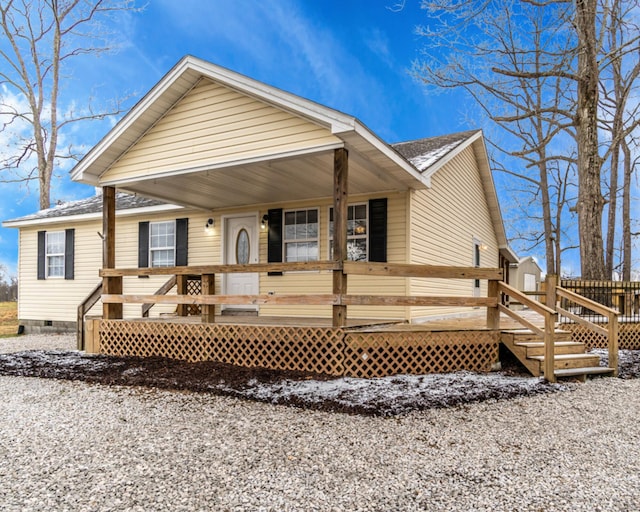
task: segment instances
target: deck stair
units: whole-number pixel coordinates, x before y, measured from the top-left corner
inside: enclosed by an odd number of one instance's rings
[[[571,332],[556,330],[554,337],[554,361],[555,374],[556,378],[567,377],[573,377],[585,380],[587,375],[613,374],[614,369],[600,366],[600,359],[598,355],[588,353],[584,343],[578,342],[572,340]],[[544,374],[545,347],[541,337],[527,329],[502,330],[501,337],[502,342],[534,376],[540,376]]]

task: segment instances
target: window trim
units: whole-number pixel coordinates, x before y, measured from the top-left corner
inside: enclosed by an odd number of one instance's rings
[[[316,259],[295,260],[298,262],[312,262],[320,260],[320,246],[321,232],[320,211],[320,207],[303,207],[299,208],[283,209],[282,214],[282,258],[283,262],[288,262],[287,255],[287,244],[316,242],[317,246],[317,254]],[[299,212],[303,211],[307,212],[307,218],[309,211],[315,211],[316,213],[318,229],[317,227],[316,238],[303,238],[287,239],[286,228],[286,219],[287,213],[295,212]]]
[[[148,268],[154,268],[170,267],[176,265],[177,241],[177,224],[175,218],[174,220],[152,221],[149,222],[148,244]],[[152,226],[160,224],[173,225],[173,246],[153,247],[152,244]],[[168,265],[153,265],[153,253],[156,251],[165,251],[168,250],[173,250],[173,262]]]
[[[347,235],[347,246],[351,240],[365,239],[366,243],[365,252],[365,260],[357,260],[358,261],[362,261],[369,262],[370,240],[370,234],[371,230],[370,221],[370,205],[368,200],[363,202],[349,203],[346,209],[359,206],[365,206],[366,216],[366,229],[364,235]],[[329,260],[333,259],[332,250],[333,235],[332,230],[333,221],[331,220],[333,208],[330,204],[328,208],[328,246],[327,251]],[[347,211],[347,223],[348,221],[348,209]],[[348,260],[349,261],[356,261],[356,260]]]
[[[65,279],[66,251],[66,234],[65,230],[60,230],[58,231],[45,231],[45,241],[44,245],[45,251],[44,255],[45,257],[45,279]],[[49,235],[62,235],[62,253],[49,253]],[[59,257],[62,256],[62,263],[61,267],[62,273],[59,275],[50,275],[50,266],[49,262],[51,257]]]
[[[482,259],[481,255],[482,249],[482,241],[474,236],[473,240],[473,244],[472,263],[475,268],[480,268]],[[472,282],[473,286],[473,290],[474,296],[479,296],[481,289],[481,283],[479,279],[474,279]]]

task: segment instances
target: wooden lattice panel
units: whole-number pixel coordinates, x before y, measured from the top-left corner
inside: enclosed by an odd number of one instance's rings
[[[310,327],[272,326],[216,324],[174,323],[157,321],[143,322],[120,320],[102,320],[100,327],[100,353],[122,356],[159,356],[190,361],[212,360],[247,367],[260,367],[284,370],[296,370],[337,375],[343,375],[342,359],[344,351],[343,333],[341,329]]]
[[[398,374],[414,374],[443,373],[464,370],[484,372],[490,371],[492,364],[498,360],[499,334],[492,331],[461,331],[441,332],[419,331],[401,331],[399,332],[379,332],[373,333],[347,332],[345,338],[345,375],[357,377],[370,378]]]
[[[196,279],[187,279],[187,295],[201,295],[202,289],[202,284],[200,278]],[[190,304],[186,306],[188,316],[197,316],[201,315],[201,306],[196,304]]]
[[[595,332],[582,325],[570,323],[572,324],[562,324],[561,328],[572,332],[572,340],[584,343],[589,349],[596,348],[607,348],[607,338],[603,335]],[[618,345],[619,349],[630,350],[640,350],[640,323],[619,323]],[[606,329],[608,324],[597,324]]]

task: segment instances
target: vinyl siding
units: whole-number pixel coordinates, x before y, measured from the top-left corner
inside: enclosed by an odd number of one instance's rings
[[[487,246],[486,250],[481,251],[481,267],[498,267],[498,245],[473,150],[470,146],[441,169],[432,177],[430,189],[411,192],[411,229],[410,258],[412,263],[453,266],[473,266],[474,239]],[[473,296],[473,280],[439,280],[411,279],[411,293],[418,295]],[[437,316],[464,312],[465,308],[438,307],[434,308],[413,308],[412,319],[428,316]],[[481,281],[481,296],[487,296],[487,281]]]
[[[207,80],[203,79],[180,101],[101,177],[102,182],[108,182],[145,176],[158,172],[167,172],[232,162],[249,158],[264,157],[284,152],[295,151],[341,142],[329,130],[286,112]]]

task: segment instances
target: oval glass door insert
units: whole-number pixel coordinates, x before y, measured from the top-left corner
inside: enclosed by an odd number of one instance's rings
[[[249,235],[246,229],[242,228],[238,233],[236,241],[236,260],[237,264],[248,264],[250,257],[250,252]]]

